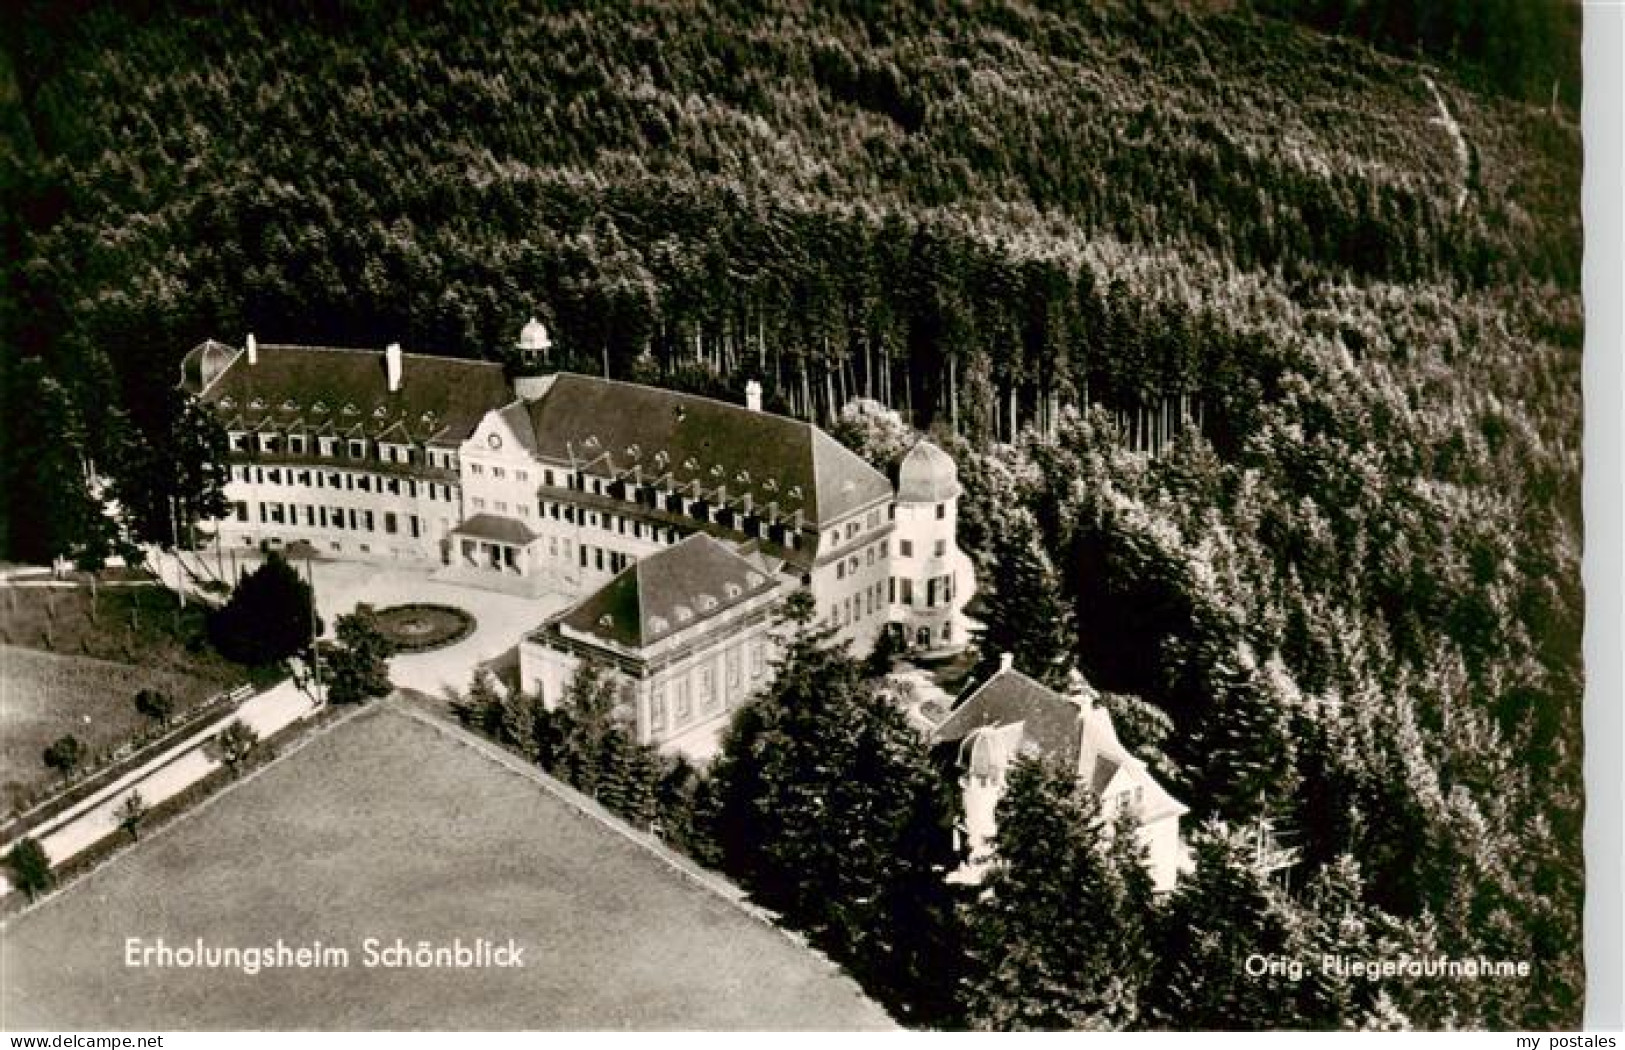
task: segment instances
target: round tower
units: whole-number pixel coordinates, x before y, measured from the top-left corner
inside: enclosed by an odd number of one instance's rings
[[[969,639],[961,613],[975,586],[970,561],[956,545],[957,503],[962,492],[953,458],[929,440],[920,440],[899,463],[892,567],[895,583],[892,620],[900,625],[906,645],[916,651],[943,652],[961,649]]]

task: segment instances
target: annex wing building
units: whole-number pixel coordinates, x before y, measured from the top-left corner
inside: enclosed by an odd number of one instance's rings
[[[963,610],[975,587],[972,565],[954,541],[960,486],[951,456],[922,440],[884,474],[813,424],[762,411],[760,386],[752,381],[741,404],[566,372],[507,379],[500,364],[402,352],[260,344],[251,335],[242,348],[206,341],[183,358],[181,386],[215,411],[230,439],[229,514],[213,526],[222,545],[273,550],[301,542],[328,558],[418,563],[462,584],[524,594],[564,593],[577,601],[541,624],[520,644],[521,683],[554,704],[580,660],[600,660],[622,678],[628,716],[645,742],[688,744],[715,732],[755,685],[770,658],[772,609],[791,589],[809,587],[819,616],[862,654],[888,629],[909,649],[950,652],[968,642]],[[529,325],[520,346],[537,341]]]

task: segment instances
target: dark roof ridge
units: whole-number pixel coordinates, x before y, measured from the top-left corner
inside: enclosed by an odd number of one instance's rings
[[[256,350],[291,350],[329,353],[362,354],[382,356],[388,348],[346,347],[323,346],[294,343],[275,343],[259,342]],[[503,367],[502,363],[478,358],[464,357],[432,352],[412,352],[402,349],[402,357],[464,363],[499,368]]]
[[[555,376],[576,378],[603,384],[659,391],[665,394],[695,401],[700,401],[734,410],[738,412],[778,420],[811,430],[823,430],[815,423],[779,413],[752,409],[743,404],[708,395],[689,392],[647,383],[639,383],[628,380],[605,377],[560,369]]]

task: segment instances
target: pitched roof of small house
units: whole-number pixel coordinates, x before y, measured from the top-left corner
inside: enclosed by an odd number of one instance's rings
[[[1135,785],[1143,789],[1139,810],[1142,822],[1187,812],[1187,808],[1167,793],[1141,762],[1119,742],[1108,709],[1088,701],[1094,692],[1085,685],[1082,705],[1072,702],[1016,669],[1002,668],[966,697],[933,732],[934,743],[955,743],[988,728],[1021,726],[1021,749],[1036,752],[1074,771],[1097,794],[1102,793],[1120,771],[1127,770]]]
[[[779,579],[709,535],[697,533],[630,566],[557,619],[559,624],[632,650],[642,648],[676,632],[687,629],[781,586]]]
[[[719,489],[731,504],[748,495],[757,513],[773,506],[785,518],[799,511],[810,526],[835,520],[892,495],[890,482],[866,462],[811,423],[691,394],[562,372],[543,395],[529,404],[539,454],[610,479],[635,470],[650,484],[669,475],[667,484],[674,489],[695,485],[710,499]]]

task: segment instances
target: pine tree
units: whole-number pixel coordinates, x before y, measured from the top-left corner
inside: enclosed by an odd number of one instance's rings
[[[941,1018],[940,973],[952,963],[953,918],[943,877],[952,858],[947,815],[938,779],[921,742],[895,705],[862,678],[860,665],[843,646],[832,643],[833,630],[813,624],[810,596],[800,591],[787,604],[784,647],[771,686],[738,713],[713,768],[720,803],[713,825],[727,868],[761,900],[876,987],[883,987],[907,1016]]]
[[[222,654],[237,662],[257,666],[282,660],[308,647],[314,634],[320,634],[321,626],[313,611],[311,588],[278,552],[271,552],[261,566],[241,580],[224,606],[210,614],[208,624],[211,639]]]
[[[1033,758],[1020,758],[1008,771],[1006,792],[998,805],[994,864],[983,885],[981,897],[966,910],[972,969],[963,984],[967,1022],[973,1027],[992,1030],[1125,1029],[1139,1021],[1141,989],[1152,967],[1148,936],[1153,909],[1151,883],[1143,863],[1131,818],[1112,824],[1104,818],[1099,800],[1067,771]]]
[[[1147,1019],[1155,1027],[1185,1030],[1259,1030],[1305,1026],[1298,1009],[1296,983],[1288,972],[1248,972],[1267,962],[1308,964],[1290,952],[1298,937],[1299,919],[1286,897],[1254,866],[1252,852],[1244,838],[1221,824],[1209,823],[1192,835],[1195,871],[1179,883],[1164,908],[1155,941],[1158,964],[1149,988]]]
[[[1063,687],[1074,658],[1078,636],[1071,606],[1047,551],[1036,519],[1024,507],[1011,510],[1002,525],[994,528],[992,562],[998,570],[988,574],[984,582],[982,622],[976,643],[980,656],[977,678],[991,673],[1005,652],[1014,656],[1016,668],[1053,687]]]

